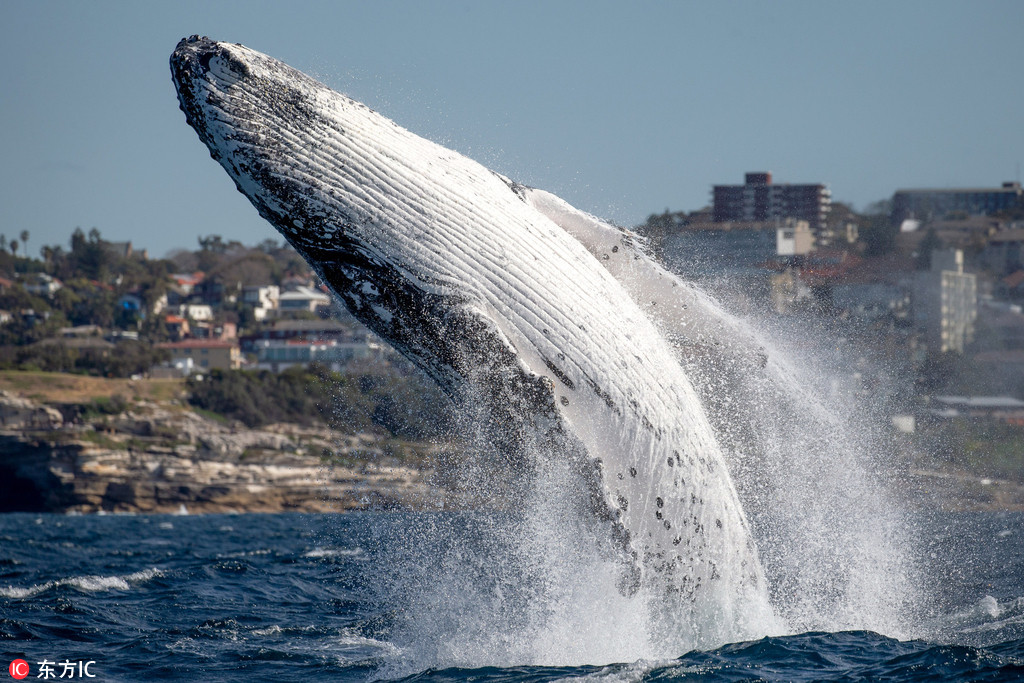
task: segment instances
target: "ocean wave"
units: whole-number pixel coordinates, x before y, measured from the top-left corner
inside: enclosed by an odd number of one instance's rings
[[[331,548],[318,546],[304,553],[302,557],[311,558],[344,557],[355,557],[363,555],[363,549],[358,547],[352,548]]]
[[[996,640],[1007,640],[1007,635],[1018,635],[1024,628],[1024,597],[1000,601],[991,596],[985,596],[976,603],[964,609],[947,616],[943,620],[943,624],[950,637],[965,636],[971,642],[978,637],[983,637],[985,642]]]
[[[702,670],[691,667],[680,667],[674,660],[668,661],[657,661],[639,660],[635,662],[604,666],[596,670],[580,674],[571,674],[554,680],[563,683],[637,683],[647,679],[652,672],[669,670],[677,673],[684,674],[688,673],[699,674]]]
[[[152,568],[122,576],[88,576],[70,577],[47,582],[26,587],[9,586],[0,588],[0,597],[12,599],[27,599],[56,588],[65,586],[88,592],[98,592],[116,590],[129,590],[133,584],[142,583],[164,574],[159,569]]]
[[[282,627],[278,624],[263,628],[257,628],[250,631],[251,635],[259,637],[287,635],[303,635],[324,633],[325,629],[319,626],[311,625],[300,627]]]

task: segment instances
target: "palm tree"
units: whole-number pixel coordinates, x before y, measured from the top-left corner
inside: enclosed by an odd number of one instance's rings
[[[18,241],[12,239],[9,244],[12,255],[16,255],[19,245]]]
[[[29,237],[29,232],[26,230],[22,230],[19,235],[24,252],[27,256],[28,252],[27,241]]]

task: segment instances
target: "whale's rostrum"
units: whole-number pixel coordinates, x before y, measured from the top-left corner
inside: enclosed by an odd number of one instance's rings
[[[276,60],[245,47],[193,36],[180,42],[171,58],[172,75],[187,121],[261,215],[279,230],[357,318],[422,368],[461,409],[475,411],[496,451],[522,471],[545,467],[546,459],[570,460],[586,490],[586,513],[603,525],[624,554],[622,590],[649,596],[662,629],[689,631],[688,642],[709,643],[753,634],[770,612],[758,557],[720,450],[693,389],[672,350],[633,291],[624,288],[606,262],[547,214],[551,202],[461,155],[407,131],[376,112]],[[604,233],[609,261],[639,257],[629,232]]]

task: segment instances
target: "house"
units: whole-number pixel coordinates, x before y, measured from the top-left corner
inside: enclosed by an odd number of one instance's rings
[[[784,223],[776,229],[776,255],[786,257],[806,255],[813,250],[815,241],[814,235],[810,229],[810,225],[807,221],[788,218]]]
[[[206,277],[194,287],[193,294],[199,297],[200,301],[211,306],[218,307],[226,303],[233,303],[237,300],[237,296],[233,293],[234,289],[220,279],[215,277]]]
[[[214,322],[203,321],[195,322],[191,327],[191,331],[190,336],[198,339],[210,339],[233,340],[237,338],[237,325],[233,322],[226,321],[222,322]]]
[[[86,324],[77,326],[60,328],[58,332],[61,336],[66,338],[83,337],[98,337],[103,336],[104,328],[94,324]]]
[[[202,304],[183,304],[178,307],[178,315],[189,319],[196,322],[212,322],[214,318],[213,310],[210,305]]]
[[[279,372],[294,365],[307,365],[314,362],[322,363],[334,370],[340,370],[342,365],[354,360],[370,360],[381,359],[386,353],[385,349],[380,343],[370,340],[340,342],[336,340],[277,339],[273,340],[265,339],[256,342],[254,346],[258,368]]]
[[[238,369],[241,365],[241,354],[238,344],[232,341],[212,339],[208,340],[188,339],[180,341],[157,344],[158,348],[165,349],[171,353],[171,364],[191,367],[191,372],[199,372],[211,369]]]
[[[257,321],[261,321],[267,318],[269,313],[277,310],[280,296],[280,288],[275,285],[262,285],[260,286],[247,286],[242,288],[242,302],[247,305],[252,307],[254,316]]]
[[[325,309],[331,306],[331,299],[327,294],[306,286],[301,286],[279,295],[278,308],[279,314],[284,315],[303,312],[316,313],[321,309]]]
[[[81,351],[90,351],[102,356],[106,356],[116,349],[116,345],[108,340],[94,336],[73,336],[71,337],[47,338],[33,344],[33,346],[39,347],[60,346],[71,348]]]
[[[45,273],[36,273],[27,277],[23,287],[27,292],[36,296],[46,297],[50,297],[57,291],[63,287],[63,284],[57,279]]]
[[[189,274],[172,274],[171,277],[176,287],[183,295],[187,296],[191,294],[196,287],[204,279],[205,273],[197,272]]]
[[[165,324],[169,334],[173,339],[180,340],[190,335],[190,326],[188,320],[183,317],[175,315],[167,315],[165,318]]]
[[[245,336],[241,340],[242,349],[247,353],[254,353],[258,342],[262,340],[294,340],[298,339],[310,341],[333,340],[340,342],[354,342],[363,341],[373,336],[361,325],[346,325],[332,319],[305,320],[301,319],[277,319],[270,327],[255,334]]]

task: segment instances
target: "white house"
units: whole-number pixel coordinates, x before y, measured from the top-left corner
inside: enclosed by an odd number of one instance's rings
[[[204,304],[183,304],[178,307],[178,314],[182,317],[188,318],[197,322],[211,322],[214,318],[212,306]]]
[[[253,308],[254,316],[257,321],[265,320],[270,312],[277,309],[280,297],[280,288],[275,285],[265,285],[263,286],[247,286],[242,289],[242,301]]]
[[[38,296],[49,297],[64,286],[58,279],[44,273],[36,273],[31,276],[25,281],[24,288],[29,293]]]
[[[278,309],[281,314],[300,312],[315,312],[322,307],[329,307],[331,303],[330,297],[322,292],[306,286],[300,286],[293,290],[281,293],[278,302]]]

